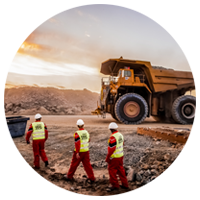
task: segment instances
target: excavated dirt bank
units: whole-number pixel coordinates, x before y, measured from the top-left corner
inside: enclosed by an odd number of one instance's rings
[[[4,101],[5,113],[8,115],[33,115],[39,113],[45,115],[61,115],[90,114],[92,110],[95,110],[97,106],[97,101],[99,97],[99,93],[92,92],[86,89],[82,90],[68,90],[52,88],[32,87],[24,87],[5,89],[5,96]]]

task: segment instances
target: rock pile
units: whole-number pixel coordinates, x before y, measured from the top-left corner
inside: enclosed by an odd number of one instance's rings
[[[159,158],[158,156],[158,160],[157,160],[152,157],[151,156],[147,163],[139,163],[138,166],[134,167],[134,168],[130,166],[125,166],[125,169],[127,176],[128,181],[131,182],[132,185],[141,186],[146,184],[153,180],[162,173],[170,166],[173,161],[172,158],[169,153],[168,153],[163,156]]]
[[[96,109],[96,103],[99,97],[99,94],[90,91],[86,89],[82,90],[64,90],[53,88],[28,87],[22,87],[20,88],[15,88],[5,89],[4,105],[5,109],[5,113],[8,115],[33,115],[37,112],[46,115],[50,115],[54,114],[59,115],[65,115],[86,114],[91,114],[91,111]]]

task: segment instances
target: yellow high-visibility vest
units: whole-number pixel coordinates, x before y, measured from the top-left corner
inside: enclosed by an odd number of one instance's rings
[[[33,132],[32,134],[33,140],[45,139],[45,126],[43,122],[36,122],[32,123]]]
[[[116,133],[111,136],[115,137],[117,145],[116,144],[116,148],[114,152],[111,156],[111,158],[119,158],[123,156],[124,155],[123,150],[123,145],[124,139],[123,135],[119,132]]]
[[[77,132],[78,136],[79,134],[80,140],[80,151],[78,152],[84,152],[89,151],[89,137],[90,137],[88,132],[85,130],[80,130],[78,131]],[[76,149],[75,150],[76,152]]]

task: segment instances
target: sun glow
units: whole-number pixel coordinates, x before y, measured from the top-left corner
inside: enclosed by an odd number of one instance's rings
[[[17,51],[19,52],[26,49],[42,49],[42,47],[40,45],[27,42],[21,41],[4,41],[4,52],[6,53],[12,51]]]
[[[38,59],[38,58],[27,55],[21,54],[16,54],[16,55],[11,65],[9,72],[20,74],[43,76],[54,75],[74,76],[81,75],[99,75],[99,72],[97,68],[93,68],[88,66],[78,64],[74,64],[59,62],[54,63],[52,62],[48,62],[44,60]]]

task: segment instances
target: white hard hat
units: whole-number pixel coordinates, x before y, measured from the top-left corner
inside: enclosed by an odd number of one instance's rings
[[[108,129],[117,129],[118,127],[118,126],[115,122],[111,122],[109,125]]]
[[[82,126],[80,125],[84,125],[84,123],[82,119],[77,120],[77,123],[75,124]]]
[[[39,119],[43,117],[38,113],[38,114],[35,115],[35,119]]]

